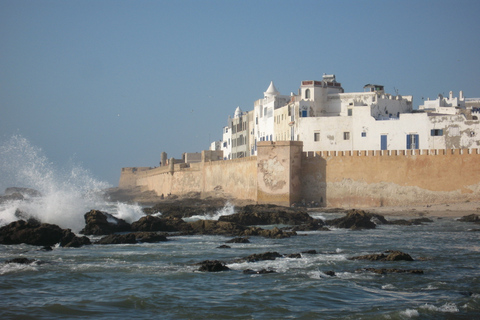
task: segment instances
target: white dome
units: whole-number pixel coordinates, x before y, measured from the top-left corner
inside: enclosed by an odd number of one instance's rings
[[[235,111],[234,116],[236,118],[240,117],[242,115],[242,111],[240,107],[237,107]]]
[[[264,92],[265,97],[270,97],[275,96],[280,94],[274,85],[273,81],[272,80],[266,92]]]

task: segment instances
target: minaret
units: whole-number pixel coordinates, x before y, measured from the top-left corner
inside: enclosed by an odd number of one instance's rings
[[[265,98],[270,97],[276,96],[280,94],[274,85],[273,81],[272,80],[266,92],[264,92],[264,96]]]

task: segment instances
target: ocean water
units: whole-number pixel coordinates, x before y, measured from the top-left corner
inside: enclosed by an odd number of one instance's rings
[[[376,229],[359,231],[337,229],[327,232],[302,232],[294,237],[283,239],[251,238],[248,244],[230,244],[230,249],[217,248],[232,238],[221,236],[169,236],[169,241],[152,244],[118,245],[93,245],[80,248],[55,248],[51,251],[41,251],[38,247],[27,245],[0,245],[0,319],[71,319],[80,318],[103,319],[408,319],[480,319],[480,232],[469,231],[474,225],[450,219],[433,218],[434,222],[418,226],[380,226]],[[77,167],[72,170],[59,170],[53,167],[37,148],[21,137],[17,137],[0,146],[1,157],[18,157],[17,166],[0,172],[19,186],[32,187],[42,192],[43,197],[0,204],[0,226],[15,220],[14,211],[20,209],[43,221],[78,230],[83,227],[83,214],[91,209],[101,209],[133,222],[142,215],[141,206],[105,202],[97,193],[106,185],[91,178],[87,171]],[[364,254],[379,253],[387,250],[399,250],[410,254],[416,261],[386,262],[354,261],[347,258]],[[279,258],[275,260],[239,263],[234,260],[256,253],[275,251],[281,254],[298,253],[316,249],[317,254],[301,254],[301,258]],[[226,262],[230,270],[213,273],[199,272],[197,262],[216,259]],[[357,270],[371,268],[423,269],[424,274],[377,274]],[[20,256],[39,261],[29,265],[3,262]],[[311,212],[315,218],[326,219],[342,215]],[[233,213],[233,206],[228,206],[209,219]],[[244,269],[276,271],[268,274],[244,274]],[[336,276],[327,276],[326,271],[334,271]],[[60,201],[65,197],[70,201]]]

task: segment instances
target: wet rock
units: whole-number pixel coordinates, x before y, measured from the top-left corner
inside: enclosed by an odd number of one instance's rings
[[[162,217],[175,217],[180,218],[189,217],[197,215],[211,215],[215,214],[220,210],[224,208],[227,203],[227,200],[222,198],[218,198],[200,199],[196,197],[191,198],[185,198],[177,200],[168,200],[160,202],[153,206],[154,207],[143,209],[147,214],[162,213]]]
[[[379,274],[398,273],[421,274],[424,274],[423,270],[419,269],[407,269],[387,268],[383,268],[379,269],[375,268],[363,268],[356,271],[359,272],[364,271],[371,272]]]
[[[414,261],[412,257],[408,254],[400,251],[386,251],[387,255],[383,253],[379,254],[371,254],[360,256],[359,256],[348,258],[350,260],[359,260],[380,261]]]
[[[292,258],[297,259],[301,258],[301,254],[299,253],[291,253],[293,254],[288,254],[284,256],[287,258]]]
[[[163,218],[149,215],[141,218],[137,222],[132,223],[131,228],[134,231],[159,231],[166,232],[191,231],[191,226],[187,223],[181,219],[176,217],[171,217]]]
[[[480,224],[480,216],[476,214],[472,214],[470,215],[464,216],[458,219],[458,221],[465,222],[471,222],[475,223]]]
[[[127,234],[114,234],[108,235],[95,242],[95,244],[99,244],[103,245],[110,244],[136,244],[137,242],[135,234],[131,233]]]
[[[63,237],[63,229],[56,225],[50,224],[41,224],[35,221],[28,222],[23,220],[18,220],[0,228],[0,243],[9,245],[25,243],[26,244],[41,246],[53,246],[61,241]]]
[[[306,254],[317,254],[317,251],[315,250],[306,250],[308,251],[304,251],[301,253]]]
[[[224,264],[226,263],[216,260],[206,260],[196,264],[200,266],[198,270],[204,272],[215,272],[226,271],[231,270]]]
[[[230,249],[231,247],[227,245],[222,245],[216,248],[225,249]]]
[[[277,252],[264,252],[266,253],[254,254],[250,255],[244,258],[238,259],[234,261],[236,262],[253,262],[267,260],[274,260],[277,258],[283,257]]]
[[[362,210],[353,209],[353,210],[348,211],[347,215],[341,218],[333,219],[325,221],[325,225],[332,226],[338,228],[348,228],[354,230],[371,229],[375,229],[376,225],[372,220],[373,217],[378,221],[387,224],[388,222],[383,216],[366,212]]]
[[[188,223],[191,227],[193,233],[196,234],[221,235],[232,236],[230,235],[237,236],[242,236],[244,231],[246,230],[246,227],[240,226],[234,223],[226,222],[222,221],[208,220],[199,220]]]
[[[111,234],[117,232],[123,232],[131,230],[131,226],[124,219],[119,219],[108,213],[97,210],[92,210],[84,215],[86,224],[85,228],[79,232],[86,235],[106,235]]]
[[[134,234],[137,241],[137,242],[152,243],[168,241],[167,237],[163,234],[162,234],[155,232],[137,232],[135,233]]]
[[[325,271],[324,273],[328,276],[335,277],[333,276],[337,276],[336,275],[334,271]]]
[[[101,245],[110,244],[135,244],[141,242],[145,242],[150,243],[167,241],[166,235],[153,232],[134,232],[136,233],[120,234],[114,234],[108,235],[100,239],[96,244],[103,244]]]
[[[325,226],[323,221],[319,219],[315,219],[314,221],[307,223],[295,226],[290,230],[295,231],[297,232],[300,231],[330,231],[330,229],[326,227]]]
[[[242,272],[245,274],[265,274],[276,273],[276,271],[271,269],[262,269],[255,271],[251,269],[246,269]]]
[[[79,237],[74,234],[70,229],[67,229],[63,231],[63,235],[62,239],[60,243],[60,246],[65,247],[73,247],[77,248],[86,245],[90,245],[91,243],[90,239],[89,238],[85,236]]]
[[[13,263],[22,264],[31,264],[37,261],[36,259],[30,259],[22,257],[23,258],[16,258],[9,260],[5,261],[5,264]]]
[[[234,238],[230,240],[226,241],[226,243],[250,243],[249,239],[247,238],[241,237],[237,237],[235,238]]]
[[[420,225],[424,223],[430,223],[434,221],[428,218],[415,218],[417,219],[404,220],[406,219],[392,220],[388,221],[388,224],[393,225],[402,225],[406,226],[415,225]]]
[[[219,217],[219,221],[224,221],[231,222],[246,226],[255,225],[274,225],[278,224],[293,225],[298,225],[308,223],[315,221],[305,210],[301,209],[280,206],[272,205],[246,205],[248,206],[241,207],[238,212],[232,215],[224,216]],[[317,220],[317,223],[324,223],[320,220]]]
[[[243,231],[243,235],[248,236],[260,236],[269,238],[280,239],[286,238],[297,235],[295,231],[285,231],[280,229],[276,227],[272,229],[263,229],[256,227],[251,227]]]

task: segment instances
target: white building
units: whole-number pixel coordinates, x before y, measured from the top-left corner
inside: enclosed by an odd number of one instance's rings
[[[256,141],[271,141],[294,140],[303,141],[304,151],[388,150],[421,149],[451,149],[480,147],[480,125],[478,119],[479,108],[475,107],[474,98],[466,101],[473,105],[467,107],[462,91],[457,99],[451,91],[448,98],[440,96],[435,100],[427,100],[417,111],[412,108],[412,96],[391,95],[385,92],[383,85],[365,84],[363,92],[345,93],[340,83],[336,82],[335,75],[324,75],[321,81],[312,80],[302,81],[297,95],[282,96],[271,82],[262,99],[255,101],[251,124],[247,125],[250,136],[250,155],[256,155]],[[231,159],[238,151],[223,149],[225,158]],[[224,147],[226,141],[224,128]],[[229,127],[232,127],[229,119]]]

